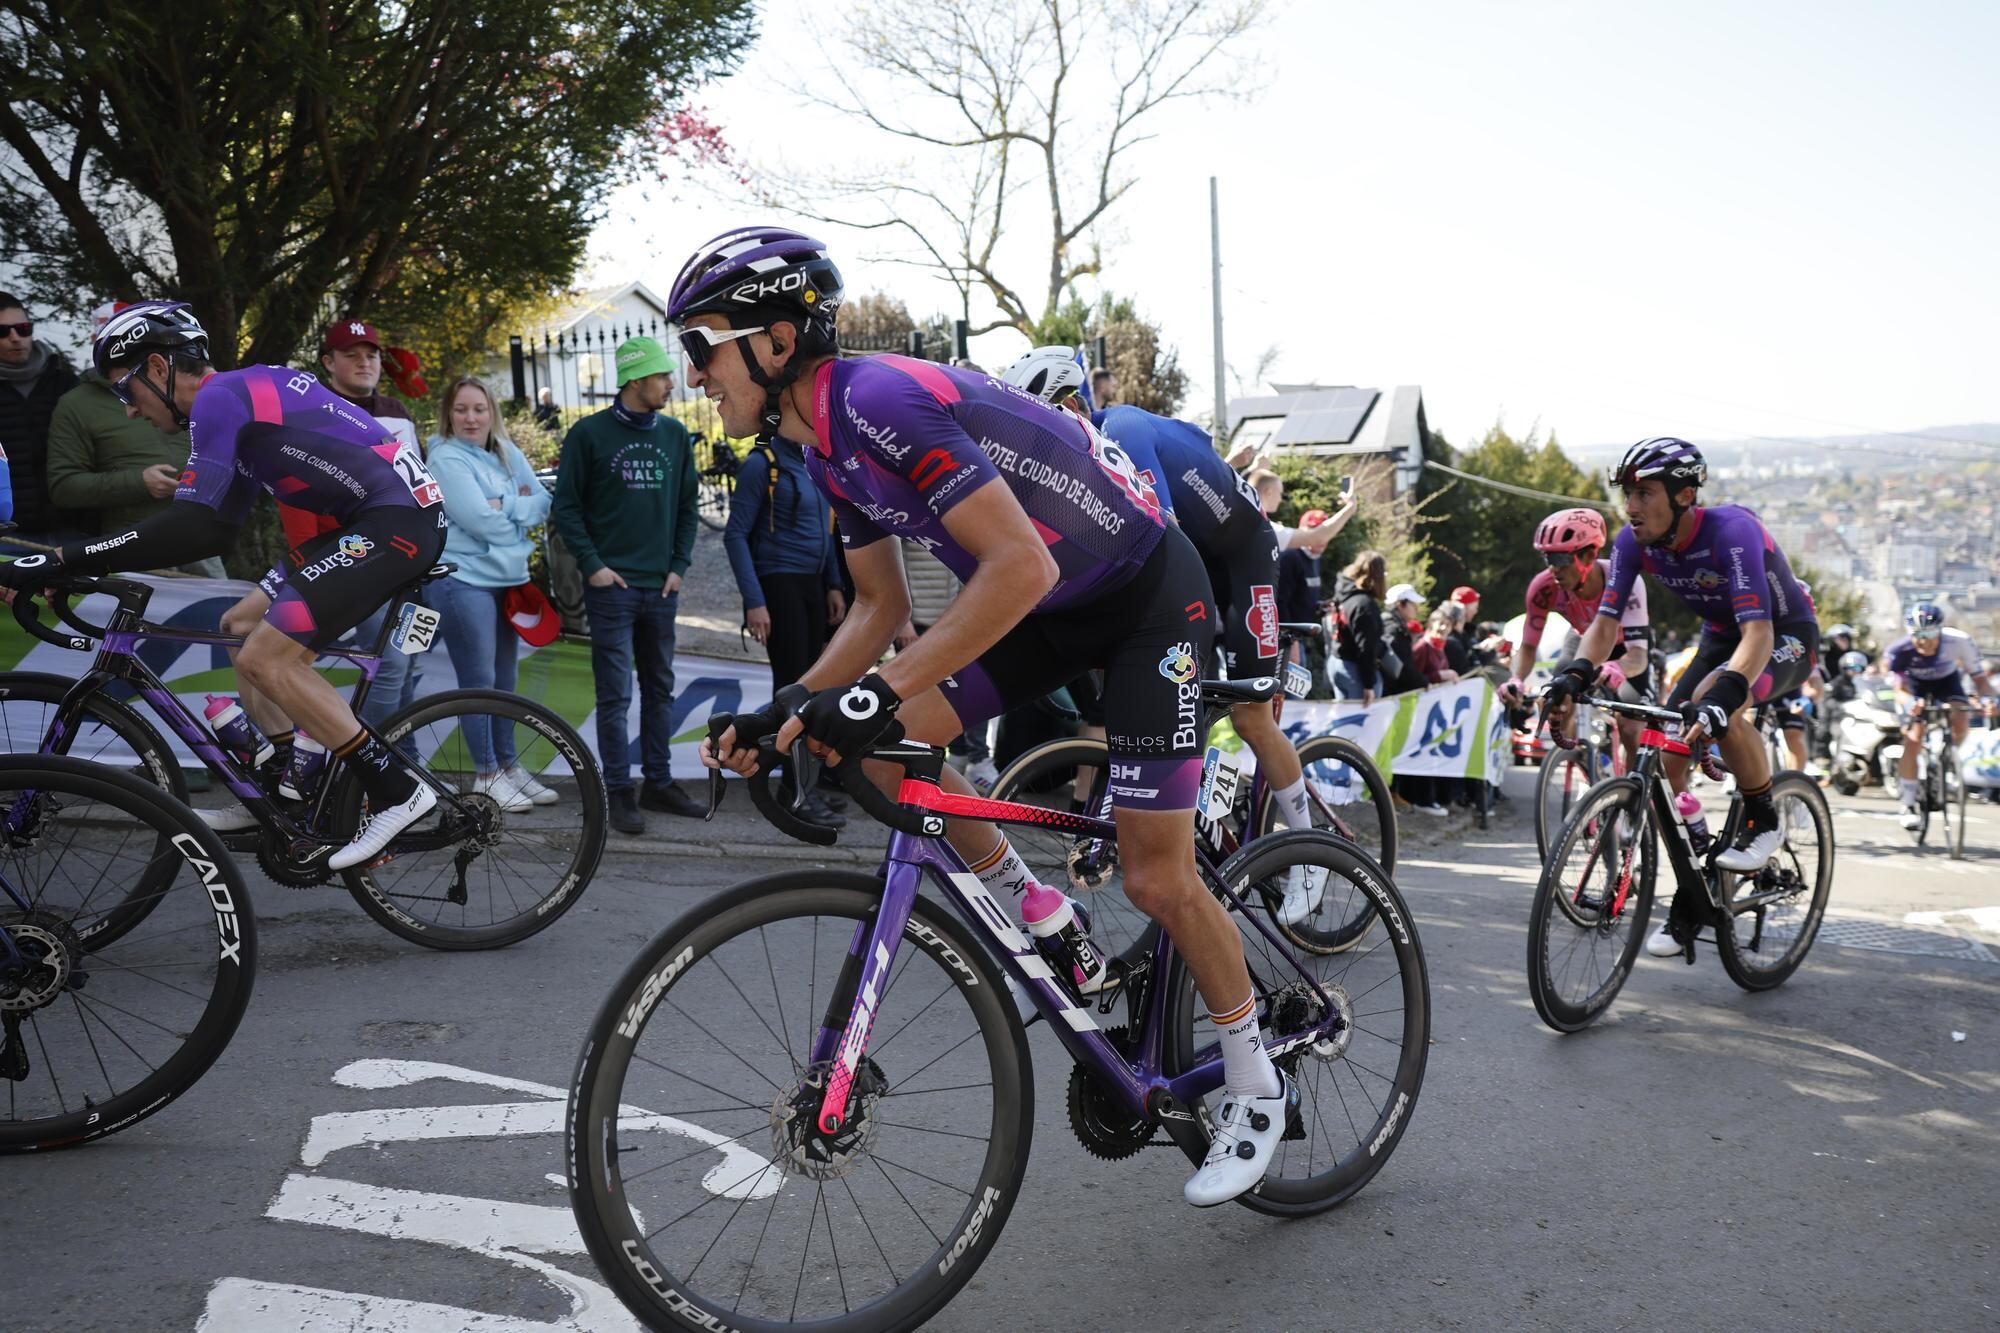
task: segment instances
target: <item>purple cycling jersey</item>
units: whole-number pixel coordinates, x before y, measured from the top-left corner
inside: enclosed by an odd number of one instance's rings
[[[818,445],[806,452],[807,472],[832,502],[845,547],[859,549],[891,535],[921,543],[961,579],[970,579],[979,562],[946,531],[943,516],[988,482],[1004,481],[1057,561],[1059,579],[1036,607],[1045,612],[1086,604],[1131,580],[1158,544],[1165,524],[1157,498],[1123,451],[1079,418],[986,375],[899,356],[886,355],[825,363],[817,372],[814,419]]]
[[[1730,505],[1700,509],[1692,537],[1682,550],[1640,545],[1628,524],[1613,539],[1610,571],[1597,614],[1619,619],[1641,568],[1721,634],[1733,626],[1762,620],[1785,623],[1814,618],[1813,602],[1753,510]]]
[[[190,454],[173,498],[210,507],[224,520],[238,521],[248,514],[260,486],[284,504],[346,522],[363,511],[382,507],[429,508],[441,503],[442,495],[420,454],[372,416],[324,387],[310,374],[267,365],[209,375],[191,404]]]
[[[1951,686],[1955,691],[1963,678],[1981,676],[1981,658],[1974,640],[1963,631],[1953,628],[1943,628],[1937,652],[1927,655],[1918,651],[1914,639],[1907,636],[1895,642],[1883,654],[1884,669],[1905,688]]]

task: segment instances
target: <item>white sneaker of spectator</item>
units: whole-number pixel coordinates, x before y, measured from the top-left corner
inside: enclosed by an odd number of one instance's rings
[[[410,796],[400,803],[372,813],[352,841],[329,857],[327,864],[331,869],[340,870],[370,862],[380,855],[396,835],[420,819],[437,804],[437,796],[429,786],[420,782],[416,784]]]
[[[1444,806],[1435,803],[1414,805],[1413,808],[1419,812],[1438,817],[1447,816],[1449,812]]]
[[[557,791],[541,783],[524,769],[516,765],[503,770],[504,775],[512,779],[520,792],[528,798],[533,805],[544,806],[556,803],[560,798]]]
[[[232,832],[245,830],[258,826],[258,818],[245,806],[239,803],[226,806],[199,809],[195,812],[211,830],[218,832]]]
[[[532,809],[532,801],[509,771],[505,770],[488,775],[475,777],[470,794],[483,795],[493,800],[503,812],[513,813]]]

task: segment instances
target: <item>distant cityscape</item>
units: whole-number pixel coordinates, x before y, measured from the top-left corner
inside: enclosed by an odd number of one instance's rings
[[[1900,636],[1902,608],[1919,599],[1945,603],[1951,624],[1972,634],[1987,658],[2000,657],[2000,425],[1980,424],[1897,434],[1807,440],[1697,441],[1710,460],[1715,498],[1755,508],[1785,552],[1826,576],[1849,581],[1866,597],[1870,631],[1878,647]],[[1619,450],[1595,445],[1569,452],[1594,466],[1614,461]]]

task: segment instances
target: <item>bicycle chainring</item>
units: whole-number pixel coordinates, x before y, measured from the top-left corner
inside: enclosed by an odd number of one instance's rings
[[[825,1134],[817,1124],[831,1069],[830,1061],[813,1065],[793,1088],[780,1090],[772,1105],[770,1115],[773,1160],[785,1170],[821,1182],[844,1178],[855,1170],[872,1150],[880,1132],[880,1123],[872,1113],[888,1086],[885,1075],[872,1058],[864,1058],[849,1093],[849,1117],[834,1134]]]
[[[330,880],[333,873],[325,864],[333,849],[307,839],[291,840],[276,829],[267,827],[260,831],[256,848],[256,862],[266,876],[281,886],[300,889],[322,886]],[[302,854],[309,851],[318,854],[309,860]]]
[[[1156,1126],[1115,1103],[1096,1080],[1080,1065],[1072,1065],[1066,1099],[1073,1131],[1084,1150],[1099,1159],[1113,1161],[1129,1158],[1152,1143]],[[1106,1030],[1105,1035],[1121,1050],[1127,1038],[1127,1028],[1117,1026]]]

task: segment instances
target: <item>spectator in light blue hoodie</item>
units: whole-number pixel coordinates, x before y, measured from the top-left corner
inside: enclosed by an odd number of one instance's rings
[[[429,465],[442,491],[449,526],[442,559],[457,566],[455,573],[428,586],[431,603],[441,613],[444,638],[460,687],[515,690],[519,639],[503,608],[508,590],[527,582],[533,530],[547,519],[552,502],[522,454],[507,436],[491,390],[478,378],[464,377],[449,385],[441,398],[439,421],[445,433],[429,441]],[[464,732],[476,772],[473,791],[491,796],[506,812],[556,802],[558,795],[519,766],[512,724],[480,716],[465,719]]]

